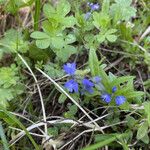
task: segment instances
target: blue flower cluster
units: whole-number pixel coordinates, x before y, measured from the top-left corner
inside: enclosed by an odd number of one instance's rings
[[[90,8],[90,11],[85,14],[85,20],[89,19],[91,15],[92,11],[94,11],[99,10],[100,6],[98,3],[94,3],[96,4],[88,2],[87,4]]]
[[[72,79],[71,79],[65,83],[64,87],[71,93],[78,93],[79,91],[79,85],[75,78],[74,77],[76,70],[76,64],[74,63],[68,63],[64,65],[63,68],[65,72],[66,73],[72,77]],[[95,76],[92,81],[86,78],[82,79],[82,90],[81,94],[85,94],[83,93],[87,92],[91,94],[94,92],[94,87],[97,86],[101,88],[101,89],[105,89],[101,83],[101,78],[99,76]],[[121,105],[126,101],[126,98],[124,96],[120,95],[121,96],[116,96],[115,99],[116,105],[120,106]],[[110,103],[112,99],[111,95],[107,93],[105,93],[101,95],[101,99],[107,103]],[[112,94],[116,92],[117,91],[117,87],[115,85],[112,89]]]

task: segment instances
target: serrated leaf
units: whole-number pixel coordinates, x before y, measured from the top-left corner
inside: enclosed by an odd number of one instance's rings
[[[122,84],[120,83],[124,83],[132,80],[132,82],[135,77],[131,76],[122,76],[124,77],[119,77],[112,81],[111,84],[112,86],[116,86]]]
[[[143,138],[145,138],[143,137],[147,134],[148,130],[148,124],[149,123],[145,122],[143,123],[142,123],[138,129],[137,134],[137,139],[139,140]]]
[[[144,95],[144,92],[140,91],[134,91],[132,92],[128,92],[126,96],[128,99],[131,98],[140,97]]]
[[[136,9],[134,7],[130,6],[132,2],[132,0],[115,0],[116,3],[111,5],[110,9],[111,13],[111,14],[115,19],[116,22],[120,20],[130,21],[129,20],[130,18],[136,15]]]
[[[18,31],[14,29],[9,29],[11,30],[6,31],[4,36],[5,37],[1,39],[0,42],[0,46],[1,52],[10,53],[16,53],[17,51],[22,53],[26,53],[28,49],[28,42],[26,41],[24,41],[22,34],[22,32],[20,31]]]
[[[0,106],[4,107],[5,109],[8,105],[8,102],[6,101],[9,101],[13,99],[14,98],[11,90],[9,89],[4,89],[0,88]]]

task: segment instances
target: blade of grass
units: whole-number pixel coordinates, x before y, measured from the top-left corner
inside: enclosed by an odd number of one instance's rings
[[[83,150],[95,150],[99,148],[103,147],[117,140],[118,139],[128,136],[128,133],[123,133],[125,134],[120,134],[112,135],[112,137],[107,138],[107,139],[96,143],[92,145],[82,149]]]
[[[29,133],[21,122],[14,116],[9,112],[1,107],[0,106],[0,110],[4,112],[3,113],[15,122],[19,127],[23,129],[28,137],[35,148],[36,150],[40,150],[40,149],[36,143],[35,142],[31,135]]]
[[[9,146],[4,132],[1,121],[0,124],[0,135],[3,145],[4,150],[9,150]]]

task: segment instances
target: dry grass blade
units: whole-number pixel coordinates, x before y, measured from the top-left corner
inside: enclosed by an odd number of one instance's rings
[[[63,88],[50,77],[40,69],[39,68],[35,68],[40,72],[54,84],[57,88],[71,100],[84,114],[93,122],[95,126],[99,128],[102,133],[104,133],[100,126],[94,121],[93,120],[90,116],[77,102],[77,101],[72,98]]]

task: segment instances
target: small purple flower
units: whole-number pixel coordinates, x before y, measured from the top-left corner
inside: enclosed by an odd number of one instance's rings
[[[115,93],[117,91],[117,87],[115,85],[112,89],[112,93]]]
[[[84,90],[87,91],[92,94],[93,93],[93,89],[94,85],[90,80],[84,78],[82,81],[83,87]]]
[[[99,83],[101,80],[101,78],[99,76],[95,76],[94,78],[93,76],[93,80],[95,83]]]
[[[123,104],[124,102],[125,104],[126,98],[125,96],[116,96],[115,101],[117,103],[115,104],[119,106]]]
[[[110,103],[111,99],[111,95],[106,93],[101,95],[101,99],[107,103]]]
[[[88,3],[88,4],[92,11],[98,10],[100,7],[101,6],[97,3],[95,4],[91,3]]]
[[[78,84],[75,80],[71,79],[72,80],[67,81],[64,86],[69,92],[73,93],[73,92],[77,93],[78,91]]]
[[[66,73],[70,75],[74,75],[76,70],[76,64],[74,63],[68,63],[64,65],[63,68]]]
[[[84,17],[86,21],[87,20],[90,18],[91,14],[91,12],[87,12]]]

